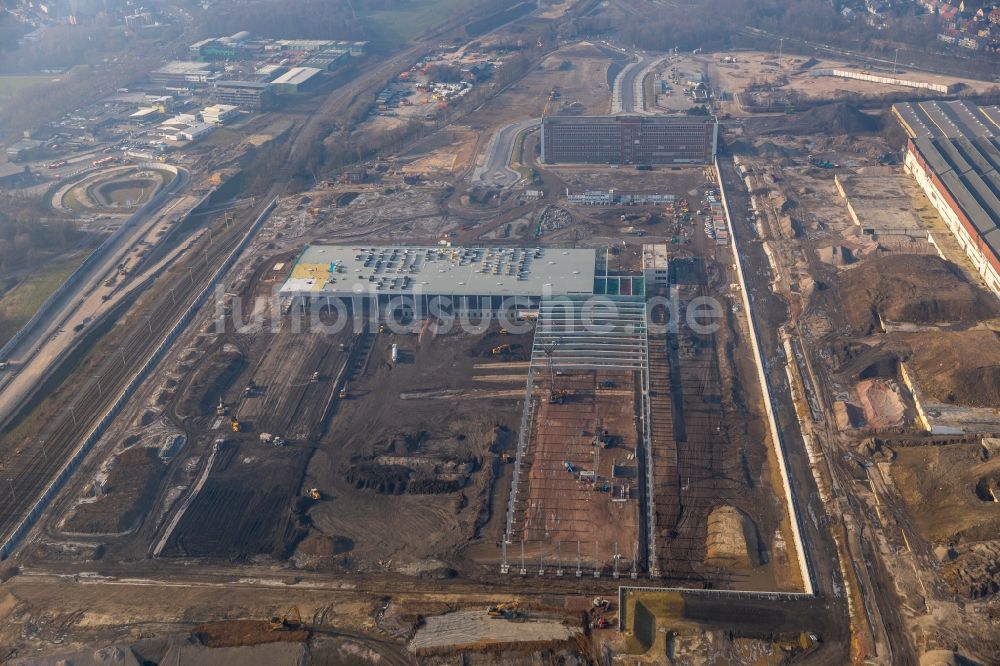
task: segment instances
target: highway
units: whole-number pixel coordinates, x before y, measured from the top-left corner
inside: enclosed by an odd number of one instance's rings
[[[169,193],[163,204],[148,211],[138,213],[125,222],[121,233],[108,239],[105,245],[95,250],[93,265],[74,277],[74,282],[50,307],[40,311],[40,318],[29,323],[22,337],[6,353],[11,366],[0,373],[0,425],[5,425],[21,406],[43,382],[57,362],[73,348],[87,332],[90,325],[118,305],[128,290],[123,288],[123,283],[136,284],[136,276],[120,277],[116,267],[124,263],[132,273],[139,267],[144,250],[153,248],[164,235],[159,233],[160,227],[168,227],[184,217],[198,203],[198,198],[188,194]],[[178,180],[171,185],[173,190],[181,189],[188,181],[187,171],[179,170]],[[105,285],[107,280],[113,280],[113,285]]]
[[[92,353],[90,358],[83,359],[70,384],[65,380],[52,396],[59,402],[59,410],[47,415],[47,421],[33,425],[34,436],[15,445],[9,440],[0,452],[0,486],[8,496],[0,505],[0,538],[6,539],[79,445],[83,437],[97,423],[128,381],[138,370],[195,297],[206,285],[221,261],[239,242],[254,218],[248,217],[228,227],[220,223],[210,239],[205,234],[191,247],[180,262],[176,263],[156,281],[163,287],[145,291],[150,301],[141,314],[136,311],[126,314],[120,310],[113,314],[130,322],[126,326],[114,328],[104,336],[105,347]],[[125,301],[121,306],[128,307],[134,305]]]

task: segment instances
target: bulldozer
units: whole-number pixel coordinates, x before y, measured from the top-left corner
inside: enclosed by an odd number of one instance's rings
[[[269,618],[269,628],[272,630],[294,630],[303,628],[303,623],[300,611],[296,605],[288,611],[279,615],[274,615]]]

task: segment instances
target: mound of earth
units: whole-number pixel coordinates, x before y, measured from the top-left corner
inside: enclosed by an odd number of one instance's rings
[[[842,102],[815,107],[803,113],[799,113],[784,132],[791,134],[811,134],[850,135],[880,131],[882,123],[879,117],[869,115],[862,112],[855,107]]]
[[[919,666],[976,666],[977,662],[968,659],[952,651],[940,649],[941,650],[932,650],[921,655],[919,662]]]
[[[752,520],[746,514],[732,506],[723,505],[715,507],[709,516],[706,543],[705,565],[737,569],[747,569],[755,567],[760,564],[757,530]]]
[[[1000,542],[996,541],[974,543],[967,547],[960,547],[956,556],[942,567],[942,576],[954,592],[972,599],[984,598],[1000,592]]]
[[[915,376],[916,383],[925,398],[937,402],[958,404],[967,406],[1000,408],[1000,333],[988,330],[970,330],[966,331],[937,332],[932,335],[908,334],[900,337],[911,348],[906,366]]]
[[[166,471],[166,467],[155,448],[142,447],[129,449],[119,455],[117,463],[108,476],[106,484],[93,500],[79,504],[65,523],[65,529],[70,532],[95,534],[121,533],[135,528],[155,498],[159,480]]]
[[[888,255],[867,261],[843,272],[840,277],[838,288],[845,315],[853,330],[860,335],[867,335],[878,329],[880,316],[883,321],[920,324],[955,322],[973,323],[998,316],[1000,308],[994,298],[976,285],[970,284],[953,264],[934,255]]]
[[[865,379],[857,385],[859,400],[864,413],[865,421],[869,427],[877,429],[897,427],[904,425],[906,418],[906,408],[900,393],[900,388],[894,380],[878,379]]]
[[[300,554],[316,556],[330,556],[337,555],[349,552],[354,549],[354,541],[347,537],[336,535],[332,537],[320,535],[312,535],[305,538],[299,545],[297,550]]]

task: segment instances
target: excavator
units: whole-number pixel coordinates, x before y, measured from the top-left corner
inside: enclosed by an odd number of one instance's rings
[[[515,602],[502,602],[488,607],[487,612],[488,616],[492,618],[500,618],[510,620],[524,619],[526,615],[520,608],[519,604]]]
[[[269,620],[269,628],[272,630],[291,630],[300,629],[304,626],[299,608],[296,606],[291,608],[288,612],[272,616]]]
[[[505,354],[511,352],[511,345],[507,344],[504,344],[493,347],[491,351],[493,356],[497,356]]]

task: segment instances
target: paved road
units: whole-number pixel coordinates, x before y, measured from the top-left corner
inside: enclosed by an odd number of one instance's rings
[[[473,183],[482,183],[498,187],[511,187],[521,179],[521,174],[509,167],[517,137],[523,132],[540,124],[541,119],[536,118],[515,122],[507,125],[498,130],[491,139],[487,149],[486,157],[483,166],[476,167],[471,177]]]
[[[169,194],[161,206],[129,220],[125,231],[108,247],[98,251],[103,252],[103,258],[75,279],[74,287],[42,315],[32,330],[9,351],[10,368],[0,372],[0,424],[5,423],[48,375],[55,365],[87,332],[88,325],[117,304],[123,294],[118,278],[114,286],[104,286],[105,281],[118,273],[115,267],[124,262],[133,271],[139,261],[138,253],[145,247],[139,243],[155,244],[159,227],[181,218],[196,205],[198,198],[190,195]],[[188,179],[187,171],[180,170],[175,189],[184,187]]]
[[[625,66],[615,79],[612,92],[612,99],[611,110],[612,114],[629,113],[635,111],[635,81],[638,74],[649,63],[644,56],[639,56],[639,60]]]

